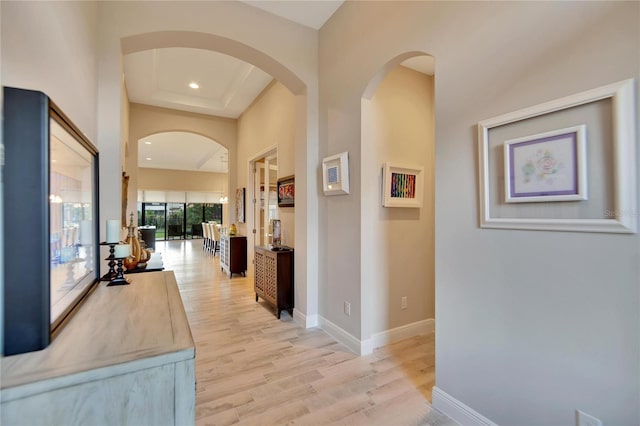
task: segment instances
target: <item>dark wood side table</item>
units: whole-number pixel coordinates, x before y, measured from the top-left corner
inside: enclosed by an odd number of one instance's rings
[[[221,234],[220,237],[220,260],[221,270],[226,271],[229,277],[231,277],[233,273],[240,273],[244,276],[246,274],[247,266],[247,241],[246,236],[232,236]]]
[[[292,316],[294,305],[294,289],[293,258],[294,252],[292,248],[285,248],[275,249],[268,247],[256,246],[254,260],[255,265],[254,284],[254,290],[256,294],[256,303],[260,296],[267,302],[276,308],[277,318],[280,319],[281,310],[287,309]]]

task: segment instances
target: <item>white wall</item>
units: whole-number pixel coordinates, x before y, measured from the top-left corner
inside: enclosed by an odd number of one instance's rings
[[[370,118],[366,124],[363,116],[362,180],[368,183],[362,187],[362,244],[363,260],[361,285],[363,296],[362,340],[367,339],[376,333],[434,318],[435,295],[434,290],[435,273],[434,268],[434,173],[433,77],[401,66],[397,66],[391,70],[380,84],[369,102],[363,102],[363,109],[370,108]],[[382,208],[382,164],[386,162],[424,167],[423,207],[419,209],[411,208]],[[407,309],[401,309],[401,299],[407,297]],[[371,137],[363,136],[368,131]]]
[[[0,2],[0,86],[10,86],[41,91],[47,94],[92,141],[96,145],[97,127],[96,102],[97,96],[96,65],[97,21],[97,4],[86,2],[60,2],[56,4],[48,2]],[[2,250],[4,239],[0,243],[0,281],[2,281],[4,265]],[[3,281],[0,285],[0,330],[2,329],[3,286]],[[3,226],[2,212],[0,214],[0,230]],[[2,184],[0,180],[0,201],[2,198]],[[0,342],[4,341],[0,331]]]
[[[574,409],[579,408],[601,419],[605,424],[628,425],[640,423],[639,361],[640,357],[639,236],[631,235],[478,229],[476,124],[480,120],[627,78],[640,76],[640,41],[639,2],[346,2],[319,32],[321,155],[349,150],[352,195],[323,199],[321,215],[321,289],[322,314],[356,337],[360,330],[359,316],[353,317],[353,306],[360,303],[360,194],[364,186],[372,183],[361,182],[360,109],[362,94],[373,75],[388,61],[404,52],[421,51],[435,56],[436,198],[436,387],[499,424],[574,424]],[[352,317],[342,315],[342,301],[352,299]]]
[[[97,101],[96,60],[97,36],[97,3],[91,2],[2,2],[2,85],[41,91],[48,95],[96,146],[97,128],[96,105]]]

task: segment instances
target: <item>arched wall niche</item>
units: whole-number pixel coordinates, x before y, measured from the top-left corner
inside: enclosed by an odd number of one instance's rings
[[[433,62],[433,56],[421,51],[410,51],[397,55],[388,61],[371,77],[362,94],[361,103],[361,148],[360,152],[361,170],[361,286],[361,354],[369,354],[377,347],[396,340],[431,331],[434,326],[435,248],[434,225],[434,166],[435,151],[433,77],[399,66],[409,59],[423,56]],[[382,163],[390,162],[424,167],[424,203],[422,209],[381,207]],[[402,298],[408,299],[408,309],[401,308]]]

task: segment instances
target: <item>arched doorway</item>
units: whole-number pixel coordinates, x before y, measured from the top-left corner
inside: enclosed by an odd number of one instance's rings
[[[183,131],[161,131],[146,135],[147,131],[159,128],[172,128],[171,120],[144,120],[145,116],[154,110],[138,110],[134,108],[133,112],[136,116],[136,120],[131,121],[130,133],[134,135],[136,148],[129,150],[127,160],[129,164],[127,168],[135,178],[137,193],[137,206],[129,203],[129,211],[138,211],[138,225],[155,226],[156,240],[182,238],[193,238],[202,237],[201,223],[212,220],[220,224],[228,217],[228,202],[223,198],[228,196],[228,149],[210,137],[196,133]],[[140,132],[145,136],[139,137]]]
[[[434,160],[435,156],[433,91],[433,57],[421,52],[408,52],[394,58],[385,64],[370,81],[363,94],[361,102],[361,182],[378,182],[378,185],[364,185],[361,200],[361,294],[362,354],[370,353],[374,348],[394,341],[433,331],[435,314]],[[419,208],[382,207],[383,163],[390,165],[423,168],[423,205]]]
[[[294,129],[295,141],[295,172],[298,197],[294,214],[296,223],[295,246],[297,250],[295,260],[295,308],[294,315],[296,321],[307,327],[317,325],[318,299],[318,268],[316,239],[318,224],[318,196],[315,190],[317,177],[306,172],[318,159],[317,145],[318,139],[316,131],[318,112],[313,106],[317,101],[316,80],[311,80],[312,91],[307,95],[307,83],[287,67],[273,57],[249,45],[218,35],[194,31],[156,31],[135,35],[122,28],[109,32],[102,44],[102,61],[100,69],[102,94],[98,95],[102,118],[99,126],[102,160],[107,167],[101,168],[101,184],[104,205],[116,204],[117,198],[113,181],[120,154],[113,143],[118,137],[114,122],[118,122],[116,111],[120,112],[120,123],[124,124],[121,96],[115,99],[113,89],[121,84],[121,71],[122,55],[152,49],[167,47],[183,47],[209,50],[226,54],[255,65],[271,75],[289,90],[295,97]],[[229,145],[229,188],[235,189],[238,170],[238,157],[234,147]],[[289,62],[300,68],[298,62],[286,57]],[[232,205],[229,214],[234,214]],[[306,73],[301,67],[298,72]],[[117,34],[117,51],[115,44]]]

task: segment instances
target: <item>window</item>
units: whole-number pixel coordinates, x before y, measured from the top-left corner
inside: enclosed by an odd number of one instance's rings
[[[156,240],[167,240],[179,238],[195,238],[202,237],[202,231],[201,222],[214,221],[218,223],[222,223],[222,204],[186,203],[160,203],[144,202],[138,204],[138,226],[156,226]]]

